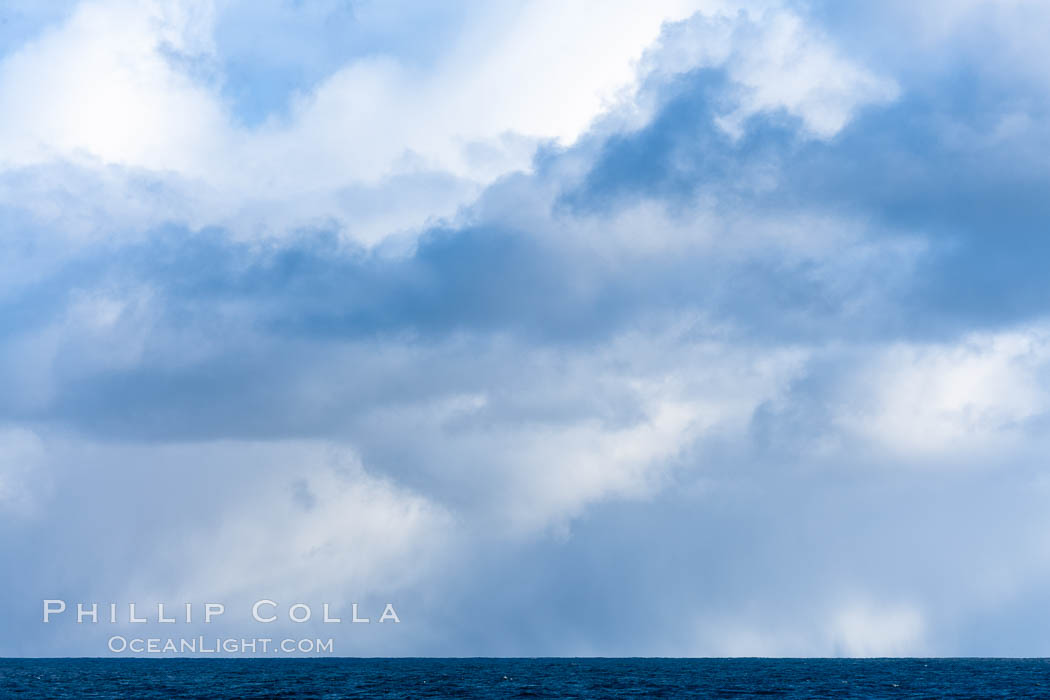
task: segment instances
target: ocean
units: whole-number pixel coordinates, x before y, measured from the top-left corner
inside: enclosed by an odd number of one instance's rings
[[[421,698],[428,697],[511,698],[561,697],[570,698],[708,697],[713,698],[995,698],[1050,697],[1050,659],[590,659],[551,658],[531,659],[352,659],[330,658],[300,659],[154,659],[126,658],[118,659],[0,659],[0,698]]]

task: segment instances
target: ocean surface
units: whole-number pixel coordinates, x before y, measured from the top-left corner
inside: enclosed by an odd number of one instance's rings
[[[1050,697],[1050,659],[796,659],[250,659],[0,659],[0,698],[423,698],[427,697],[512,698],[558,697],[575,698],[680,697],[745,698],[999,698]]]

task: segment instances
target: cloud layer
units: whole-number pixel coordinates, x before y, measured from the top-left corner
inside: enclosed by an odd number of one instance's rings
[[[1043,154],[1048,91],[1030,6],[1006,2],[852,8],[834,4],[687,2],[601,4],[464,5],[448,11],[409,5],[111,1],[9,11],[18,36],[0,36],[0,317],[0,535],[6,576],[0,610],[20,631],[0,643],[2,655],[98,654],[108,630],[41,630],[38,599],[166,601],[275,598],[398,606],[403,624],[343,634],[341,654],[850,655],[1047,653],[1044,636],[1029,623],[1050,578],[1042,462],[1050,366],[1041,237],[1050,178]],[[989,32],[1030,61],[985,61]]]

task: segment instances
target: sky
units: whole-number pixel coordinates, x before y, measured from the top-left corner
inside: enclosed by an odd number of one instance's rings
[[[1050,589],[1050,333],[1047,223],[1050,219],[1050,53],[1045,40],[1050,6],[1010,0],[849,3],[820,0],[485,1],[99,0],[45,3],[11,0],[0,6],[0,563],[0,656],[103,656],[112,634],[334,636],[336,654],[375,656],[1050,656]],[[214,625],[41,623],[42,600],[150,605],[223,602],[228,612]],[[311,623],[254,624],[246,613],[257,599],[312,605]],[[318,624],[322,602],[347,617],[354,602],[373,624]],[[375,623],[386,603],[395,605],[400,623]]]

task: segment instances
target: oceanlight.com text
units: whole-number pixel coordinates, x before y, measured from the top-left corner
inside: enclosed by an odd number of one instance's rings
[[[109,638],[107,646],[109,651],[114,654],[132,655],[151,654],[269,654],[300,655],[304,654],[317,655],[334,653],[334,639],[304,638],[296,639],[250,638],[188,637],[146,638],[115,635]]]

